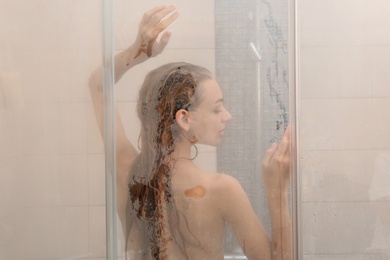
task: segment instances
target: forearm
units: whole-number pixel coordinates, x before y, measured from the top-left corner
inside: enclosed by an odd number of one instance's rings
[[[267,194],[270,214],[271,220],[272,236],[271,240],[272,260],[288,260],[292,259],[292,230],[291,219],[288,202],[288,196],[287,192],[276,192],[276,194]]]
[[[114,83],[116,84],[122,77],[126,72],[134,66],[144,61],[143,57],[139,57],[136,59],[134,59],[135,54],[134,45],[131,45],[130,47],[114,56]],[[102,66],[99,66],[92,74],[90,78],[89,86],[92,92],[96,91],[97,92],[102,92],[103,90]]]
[[[103,75],[102,71],[104,66],[100,65],[91,75],[89,81],[89,88],[97,122],[101,133],[102,137],[104,136],[104,128],[103,95]],[[134,45],[133,45],[114,56],[114,83],[117,83],[128,70],[137,64],[142,63],[145,59],[142,57],[138,57],[137,60],[132,59],[134,56]],[[118,139],[121,143],[128,139],[126,139],[122,129],[122,123],[120,118],[117,114],[117,128],[118,132],[117,135]]]

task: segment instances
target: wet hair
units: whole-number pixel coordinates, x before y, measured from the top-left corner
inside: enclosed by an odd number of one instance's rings
[[[139,140],[140,153],[135,160],[131,169],[132,177],[129,182],[129,195],[126,213],[126,253],[128,239],[132,228],[137,228],[139,236],[139,250],[144,253],[144,259],[165,259],[167,255],[167,244],[173,239],[185,255],[184,242],[177,228],[179,214],[177,213],[172,192],[171,181],[172,170],[175,159],[173,153],[176,138],[180,138],[175,116],[180,109],[189,110],[197,105],[201,99],[201,94],[197,87],[201,81],[212,78],[211,73],[205,68],[187,63],[179,63],[170,63],[157,68],[148,73],[140,90],[137,106],[137,113],[141,123],[141,130]]]

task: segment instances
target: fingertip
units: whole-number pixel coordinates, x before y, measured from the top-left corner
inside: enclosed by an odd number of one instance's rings
[[[169,31],[165,31],[162,37],[162,39],[166,41],[170,39],[168,38],[170,38],[172,33]]]
[[[276,151],[277,145],[278,147],[277,143],[273,142],[271,146],[269,147],[268,152],[273,152],[275,149]]]

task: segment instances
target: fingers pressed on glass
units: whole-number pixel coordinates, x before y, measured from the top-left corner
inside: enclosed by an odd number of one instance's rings
[[[163,18],[170,13],[177,7],[173,5],[168,7],[167,7],[161,10],[154,14],[154,18],[159,22],[160,22],[162,18]]]
[[[173,21],[177,19],[178,15],[178,13],[176,12],[174,13],[166,19],[161,21],[158,25],[158,26],[160,30],[160,32],[169,26]]]
[[[162,10],[166,8],[166,6],[162,5],[160,6],[158,6],[153,8],[145,13],[146,18],[147,17],[151,17]]]

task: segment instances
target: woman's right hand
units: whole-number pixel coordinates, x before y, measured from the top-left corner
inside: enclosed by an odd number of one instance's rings
[[[142,62],[150,57],[154,57],[162,52],[166,46],[169,40],[171,34],[167,31],[164,32],[159,42],[156,41],[161,32],[165,30],[179,15],[177,11],[173,12],[176,8],[175,4],[170,6],[162,6],[156,7],[150,10],[144,14],[142,19],[139,25],[138,34],[135,42],[132,46],[136,54],[131,55],[127,62],[127,66],[133,61]]]
[[[290,126],[288,126],[281,141],[279,145],[274,143],[266,152],[262,162],[263,176],[265,187],[268,193],[272,196],[276,193],[287,192],[290,181],[290,138],[291,133],[290,130]]]

